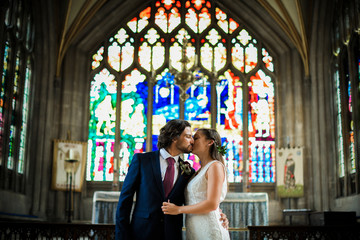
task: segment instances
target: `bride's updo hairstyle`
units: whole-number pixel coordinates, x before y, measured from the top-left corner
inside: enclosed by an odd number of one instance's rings
[[[197,130],[197,131],[204,135],[206,138],[207,139],[214,140],[214,145],[213,143],[210,147],[210,155],[214,160],[218,160],[225,166],[224,160],[223,156],[219,153],[218,147],[221,147],[221,139],[219,134],[215,129],[201,128]]]

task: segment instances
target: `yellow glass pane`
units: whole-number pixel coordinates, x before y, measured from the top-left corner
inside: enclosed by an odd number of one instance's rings
[[[257,49],[253,44],[249,44],[248,47],[245,48],[245,72],[247,73],[249,72],[256,67],[258,59],[257,54]]]
[[[205,43],[204,46],[202,46],[200,50],[201,56],[201,63],[207,70],[212,71],[214,70],[214,67],[212,63],[213,55],[213,50],[208,43]]]
[[[187,14],[186,12],[186,16],[185,21],[188,26],[196,33],[198,33],[198,17],[194,9],[193,8],[189,8]]]
[[[236,68],[242,72],[244,72],[244,50],[242,46],[238,43],[236,43],[232,48],[232,62],[235,68]]]
[[[215,71],[218,71],[224,67],[226,63],[226,51],[227,53],[225,46],[221,43],[219,43],[215,48],[215,55],[214,59],[215,63]]]
[[[92,70],[93,70],[100,66],[100,64],[103,59],[104,47],[102,47],[104,46],[100,47],[96,54],[93,55],[92,60],[93,58],[92,65]],[[6,67],[3,68],[6,69]],[[5,62],[6,64],[6,61]]]
[[[151,47],[147,45],[149,44],[146,42],[145,42],[140,46],[139,51],[139,60],[140,66],[141,66],[148,71],[151,71],[150,63],[151,53]]]
[[[203,8],[201,11],[201,13],[199,15],[199,33],[202,33],[211,23],[211,15],[208,10],[207,8]]]
[[[153,60],[152,58],[153,65],[153,69],[158,69],[163,65],[165,58],[165,50],[164,46],[162,46],[160,42],[157,42],[155,46],[153,48]]]
[[[167,13],[166,13],[164,8],[160,7],[161,8],[158,8],[156,13],[155,16],[155,24],[159,26],[163,31],[163,32],[167,33]]]
[[[179,10],[175,7],[171,9],[171,13],[169,15],[169,20],[168,25],[169,23],[168,30],[169,33],[173,31],[181,22],[181,17],[179,13]]]
[[[122,47],[121,54],[121,71],[123,71],[127,69],[133,62],[134,58],[134,47],[128,42]]]
[[[120,69],[120,47],[118,43],[117,42],[113,42],[112,45],[109,46],[108,51],[108,62],[109,64],[114,70],[119,71]]]

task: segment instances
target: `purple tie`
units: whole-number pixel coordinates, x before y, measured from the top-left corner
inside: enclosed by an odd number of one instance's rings
[[[174,176],[174,171],[175,173],[174,167],[175,159],[171,157],[170,157],[166,159],[168,162],[168,166],[166,170],[165,176],[163,182],[165,194],[165,197],[167,197],[171,190],[173,186]]]

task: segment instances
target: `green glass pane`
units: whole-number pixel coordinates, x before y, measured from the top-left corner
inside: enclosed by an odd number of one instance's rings
[[[90,99],[90,116],[89,127],[88,148],[87,171],[86,179],[94,181],[113,181],[113,161],[114,153],[115,131],[116,109],[117,85],[115,78],[107,69],[103,69],[102,71],[96,74],[91,82]]]
[[[23,97],[22,118],[22,123],[20,139],[19,157],[18,166],[18,173],[23,173],[24,167],[24,160],[26,147],[26,143],[27,129],[28,123],[29,103],[30,84],[31,76],[31,64],[29,60],[28,59],[27,66],[25,72],[25,83]]]

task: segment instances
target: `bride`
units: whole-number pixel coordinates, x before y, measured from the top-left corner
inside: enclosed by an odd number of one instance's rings
[[[164,202],[162,208],[164,214],[175,215],[186,213],[186,219],[185,223],[186,229],[186,236],[188,240],[195,239],[197,240],[202,239],[230,239],[229,232],[221,225],[219,204],[223,201],[227,192],[227,188],[226,169],[224,165],[223,155],[225,154],[225,148],[221,146],[221,139],[219,133],[213,129],[202,129],[197,130],[194,136],[194,143],[192,153],[198,156],[201,163],[201,168],[195,174],[188,184],[185,193],[185,206],[178,206],[169,202]]]

